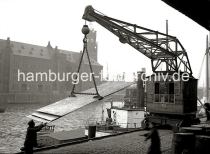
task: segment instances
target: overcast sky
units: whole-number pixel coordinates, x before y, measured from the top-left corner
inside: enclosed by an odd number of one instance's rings
[[[84,23],[82,16],[86,5],[91,5],[96,9],[108,16],[135,24],[165,33],[165,21],[168,20],[169,24],[169,34],[177,37],[183,45],[188,53],[189,58],[193,72],[195,77],[197,78],[206,46],[206,35],[208,35],[208,31],[184,15],[164,3],[160,0],[73,0],[0,0],[0,13],[1,15],[0,38],[5,40],[8,36],[13,41],[21,42],[45,46],[49,40],[53,47],[58,46],[58,48],[78,52],[82,50],[82,42],[83,34],[81,33],[81,29]],[[108,63],[110,75],[125,72],[127,76],[132,76],[132,73],[142,69],[142,67],[146,67],[147,72],[151,72],[151,67],[150,60],[146,57],[128,45],[122,44],[118,41],[118,38],[96,23],[92,23],[91,27],[97,31],[98,51],[99,62],[103,65],[105,70]]]

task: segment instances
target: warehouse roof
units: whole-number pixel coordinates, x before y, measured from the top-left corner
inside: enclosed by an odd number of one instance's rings
[[[52,47],[49,41],[48,44],[45,48],[45,46],[41,46],[32,44],[25,43],[13,41],[10,41],[9,37],[7,40],[4,40],[0,39],[1,44],[2,48],[5,48],[6,46],[6,41],[9,42],[9,45],[14,55],[24,56],[37,58],[44,59],[51,59],[51,53],[54,52],[61,53],[65,54],[66,58],[67,61],[72,62],[74,63],[79,61],[80,55],[80,53],[78,52],[69,51],[60,49],[57,48],[59,47],[52,48]],[[90,57],[91,64],[94,65],[100,65],[99,63],[92,58]],[[88,61],[86,56],[84,56],[83,62],[86,64],[88,64]]]

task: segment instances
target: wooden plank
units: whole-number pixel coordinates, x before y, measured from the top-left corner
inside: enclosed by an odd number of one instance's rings
[[[55,119],[59,118],[59,116],[52,115],[45,113],[38,112],[34,112],[33,114],[32,112],[32,116],[38,117],[42,117],[42,119],[47,119],[45,120],[51,121]]]
[[[43,122],[43,123],[47,123],[51,122],[51,121],[44,119],[40,117],[37,117],[33,115],[28,115],[27,117],[36,121]]]
[[[88,104],[89,104],[99,100],[95,98],[93,98],[93,95],[84,95],[76,94],[76,97],[69,97],[49,105],[41,108],[36,111],[32,115],[28,116],[30,118],[39,121],[39,117],[40,119],[41,120],[46,120],[49,122],[53,121],[74,111]],[[107,82],[98,86],[97,86],[99,93],[102,97],[106,97],[117,92],[122,90],[128,87],[134,83],[129,82],[125,82],[119,81],[121,82]],[[95,93],[95,89],[93,88],[83,91],[83,93]]]

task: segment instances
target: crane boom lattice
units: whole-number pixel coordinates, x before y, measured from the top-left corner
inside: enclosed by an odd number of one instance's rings
[[[107,16],[97,11],[91,6],[87,6],[83,15],[83,19],[92,22],[96,22],[114,34],[118,37],[121,43],[126,43],[128,44],[143,54],[147,57],[151,59],[152,69],[154,73],[162,72],[163,73],[172,73],[180,71],[181,72],[188,72],[192,76],[192,71],[187,54],[184,48],[180,42],[176,37],[169,35],[156,31],[133,24],[116,19]]]

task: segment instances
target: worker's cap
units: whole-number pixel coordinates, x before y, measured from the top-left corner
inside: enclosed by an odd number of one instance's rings
[[[34,126],[35,124],[33,120],[30,120],[28,123],[29,126]]]

